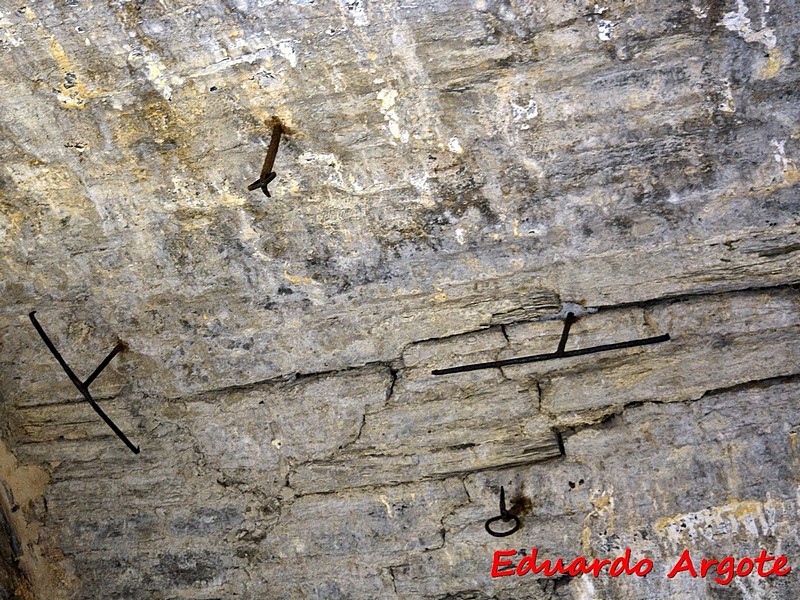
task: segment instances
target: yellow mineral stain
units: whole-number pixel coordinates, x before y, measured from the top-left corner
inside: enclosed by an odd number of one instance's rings
[[[71,64],[66,55],[66,53],[60,43],[53,39],[50,39],[50,54],[56,61],[63,72],[67,72],[72,70]]]
[[[58,98],[64,105],[70,108],[76,108],[83,109],[85,106],[85,99],[90,96],[87,89],[78,77],[72,87],[67,88],[63,81]],[[59,42],[49,35],[49,46],[50,56],[55,60],[64,77],[68,73],[76,73],[65,51]]]
[[[786,184],[792,185],[800,182],[800,171],[796,166],[790,165],[785,168],[783,174],[784,180]]]
[[[248,204],[247,199],[243,197],[230,192],[226,187],[222,191],[220,200],[221,205],[239,207]]]
[[[211,219],[205,218],[199,218],[195,217],[185,221],[181,223],[181,228],[185,231],[195,231],[199,230],[204,231],[208,229],[212,224]]]
[[[656,531],[663,532],[669,528],[681,528],[681,524],[691,520],[700,523],[714,522],[732,517],[739,521],[748,517],[760,517],[763,513],[765,507],[775,506],[777,502],[769,499],[765,501],[755,500],[742,500],[732,499],[728,504],[713,507],[694,513],[690,513],[667,517],[658,520],[654,526]]]
[[[484,271],[484,268],[482,264],[477,258],[473,257],[469,257],[464,261],[467,266],[480,273],[484,275],[495,276],[493,270],[488,271]]]
[[[763,78],[769,79],[775,77],[779,72],[783,66],[784,62],[782,54],[778,48],[776,48],[769,52],[767,64],[762,73]]]
[[[151,63],[147,64],[148,72],[146,76],[151,82],[158,78],[162,76],[162,72],[160,68],[157,64],[151,62]]]
[[[589,556],[591,549],[591,537],[592,533],[590,527],[584,527],[582,531],[581,538],[581,547],[582,551],[585,556]]]
[[[293,284],[297,285],[302,284],[312,284],[314,283],[313,279],[309,278],[310,277],[297,276],[289,274],[288,271],[284,270],[284,276],[287,280]]]
[[[764,507],[764,503],[756,501],[743,501],[736,505],[733,511],[734,516],[738,519],[748,516],[757,516]]]
[[[20,233],[28,219],[25,213],[21,212],[7,212],[3,216],[5,220],[7,230],[6,235],[10,234],[12,238]]]
[[[604,509],[609,506],[610,502],[610,497],[605,494],[594,499],[591,502],[595,508],[599,511]]]

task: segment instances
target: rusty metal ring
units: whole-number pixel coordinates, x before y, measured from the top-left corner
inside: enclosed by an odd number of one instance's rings
[[[518,517],[509,513],[493,517],[485,522],[485,530],[491,535],[497,537],[503,537],[508,536],[516,532],[520,527],[520,521]],[[507,531],[503,532],[498,532],[494,531],[490,528],[490,524],[501,520],[505,521],[514,520],[514,527]]]

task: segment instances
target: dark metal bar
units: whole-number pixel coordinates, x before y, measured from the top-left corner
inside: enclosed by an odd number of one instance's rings
[[[88,387],[104,369],[117,354],[126,348],[125,344],[119,340],[117,344],[114,348],[95,370],[83,383],[85,387]]]
[[[252,183],[248,186],[248,190],[252,191],[260,188],[267,197],[271,197],[267,186],[277,175],[272,170],[276,158],[283,129],[282,125],[277,121],[273,126],[272,135],[263,166],[258,180]]]
[[[260,176],[262,180],[271,172],[276,158],[283,129],[280,123],[274,123],[273,128],[272,135]]]
[[[60,354],[35,317],[35,311],[29,312],[29,317],[40,336],[74,385],[80,390],[83,384],[71,369]]]
[[[570,312],[567,314],[561,338],[555,354],[563,354],[566,344],[571,326],[576,320],[574,313]]]
[[[29,316],[34,326],[42,339],[48,348],[57,360],[74,385],[93,409],[114,432],[128,447],[134,454],[140,454],[140,449],[134,445],[98,405],[89,392],[88,386],[100,373],[108,364],[114,356],[124,348],[124,344],[120,341],[108,356],[104,360],[86,382],[81,382],[60,354],[35,317],[35,311],[32,311]]]
[[[84,397],[94,410],[112,430],[128,447],[134,454],[140,454],[140,448],[135,446],[97,404],[91,396],[88,390],[84,386],[83,389],[79,388]]]
[[[662,335],[617,343],[601,345],[582,349],[520,357],[509,359],[460,366],[431,371],[433,375],[441,375],[515,365],[583,355],[619,349],[642,346],[664,342],[670,339],[669,333]]]
[[[266,179],[260,179],[252,183],[248,186],[248,190],[251,191],[261,188],[263,191],[268,183],[269,183],[277,177],[277,173],[269,173],[266,177]],[[268,194],[270,193],[265,192],[268,197],[272,197]]]

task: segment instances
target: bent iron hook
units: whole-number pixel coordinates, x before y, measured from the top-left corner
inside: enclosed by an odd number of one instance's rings
[[[506,537],[516,532],[520,527],[520,519],[515,515],[509,512],[506,507],[505,500],[504,487],[501,485],[500,492],[500,515],[487,520],[485,523],[485,530],[491,535],[497,537]],[[514,525],[510,530],[503,532],[498,532],[491,529],[490,525],[495,522],[500,520],[505,521],[514,520]]]

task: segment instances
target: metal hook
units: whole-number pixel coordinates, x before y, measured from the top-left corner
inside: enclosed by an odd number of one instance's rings
[[[571,325],[577,320],[573,312],[569,312],[566,316],[564,327],[558,347],[555,352],[487,362],[433,370],[432,375],[441,375],[522,364],[590,354],[625,348],[636,347],[664,342],[671,339],[669,334],[662,335],[616,343],[600,345],[587,348],[566,351],[565,347]]]
[[[505,501],[504,487],[501,485],[500,492],[500,515],[492,518],[485,522],[485,530],[491,535],[497,537],[503,537],[508,536],[516,532],[520,526],[520,519],[515,515],[507,511]],[[505,521],[514,520],[514,525],[510,530],[503,532],[497,532],[492,530],[490,526],[493,523],[500,520]]]
[[[123,342],[119,341],[112,350],[89,377],[83,383],[74,373],[55,347],[35,317],[35,311],[31,311],[29,316],[38,333],[50,351],[54,356],[73,384],[84,397],[93,409],[135,455],[141,450],[133,444],[99,406],[89,393],[88,387],[97,377],[117,354],[127,348]]]
[[[271,197],[267,187],[268,184],[277,177],[276,173],[272,172],[272,168],[276,157],[281,136],[284,131],[280,122],[276,122],[273,127],[272,135],[268,149],[259,179],[249,185],[247,189],[250,191],[260,188],[267,197]]]

